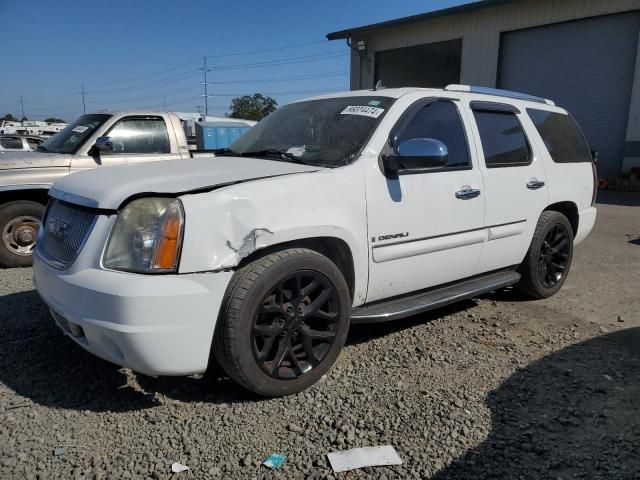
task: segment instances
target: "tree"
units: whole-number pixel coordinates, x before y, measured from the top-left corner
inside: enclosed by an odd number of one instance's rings
[[[17,121],[19,120],[10,113],[6,113],[2,118],[1,116],[0,121],[4,120],[7,121]]]
[[[276,99],[257,93],[252,96],[248,95],[234,98],[231,103],[229,117],[258,121],[272,113],[277,109],[277,104]]]
[[[51,123],[64,123],[66,122],[62,119],[54,117],[52,117],[45,119],[44,122]]]

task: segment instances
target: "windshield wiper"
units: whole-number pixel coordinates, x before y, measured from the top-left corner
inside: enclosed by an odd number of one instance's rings
[[[240,155],[244,157],[255,157],[260,158],[279,157],[280,160],[289,160],[295,163],[304,164],[308,164],[300,158],[288,152],[283,152],[279,150],[275,149],[264,149],[256,151],[248,152],[242,152]]]
[[[240,153],[229,148],[223,147],[225,148],[221,148],[212,150],[212,152],[216,155],[225,154],[223,155],[237,156],[241,156],[241,154]]]

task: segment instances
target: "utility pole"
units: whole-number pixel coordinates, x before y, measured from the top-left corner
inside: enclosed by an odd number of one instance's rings
[[[211,70],[207,70],[207,58],[205,55],[203,58],[203,67],[201,70],[203,71],[204,81],[203,83],[204,87],[204,112],[205,120],[206,122],[206,117],[208,114],[208,100],[207,77],[207,72]]]
[[[22,113],[21,120],[23,126],[24,124],[24,120],[25,116],[24,107],[23,96],[20,96],[21,111]]]
[[[81,87],[81,91],[83,108],[83,114],[86,114],[86,109],[85,96],[86,92],[84,86],[84,84],[82,84]]]

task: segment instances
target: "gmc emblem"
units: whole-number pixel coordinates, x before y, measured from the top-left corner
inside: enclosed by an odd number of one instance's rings
[[[53,217],[49,219],[48,218],[46,226],[46,231],[52,235],[58,238],[63,239],[66,231],[69,225],[54,217]]]

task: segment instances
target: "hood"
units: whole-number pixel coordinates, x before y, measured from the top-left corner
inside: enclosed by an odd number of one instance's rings
[[[19,169],[53,167],[69,167],[71,162],[72,155],[38,152],[18,151],[14,152],[8,151],[2,151],[0,154],[0,170],[15,169]]]
[[[283,175],[322,170],[324,168],[277,161],[239,157],[221,157],[199,158],[107,167],[102,167],[73,174],[62,179],[50,190],[50,195],[56,198],[94,208],[113,210],[118,208],[128,198],[142,194],[177,194],[200,190],[212,189],[216,187],[246,181]]]

